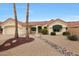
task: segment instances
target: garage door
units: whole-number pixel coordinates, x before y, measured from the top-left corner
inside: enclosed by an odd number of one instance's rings
[[[15,34],[15,28],[13,27],[6,27],[5,29],[4,27],[3,34]]]

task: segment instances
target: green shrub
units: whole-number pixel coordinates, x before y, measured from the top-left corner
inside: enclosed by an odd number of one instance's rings
[[[42,26],[38,26],[38,32],[41,33],[42,31]]]
[[[55,32],[51,32],[50,35],[56,35],[56,33]]]
[[[70,35],[70,32],[63,32],[63,35]]]
[[[48,34],[48,30],[46,29],[42,29],[41,33],[44,35],[47,35]]]
[[[66,37],[69,38],[67,39],[74,41],[78,41],[78,39],[77,35],[70,35]]]

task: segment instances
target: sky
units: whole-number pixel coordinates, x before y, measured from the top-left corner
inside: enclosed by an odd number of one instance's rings
[[[48,21],[52,19],[57,19],[57,18],[61,19],[65,21],[79,21],[79,3],[30,3],[30,11],[29,15],[30,13],[29,17],[29,21]],[[13,4],[11,3],[1,3],[0,6],[0,21],[4,21],[9,18],[14,18],[13,8]],[[27,8],[25,3],[16,3],[17,16],[19,21],[23,21],[24,22],[26,18],[26,8]]]

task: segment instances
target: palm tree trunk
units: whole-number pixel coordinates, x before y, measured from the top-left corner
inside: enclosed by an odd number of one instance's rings
[[[16,10],[16,4],[14,2],[13,7],[14,7],[14,11],[15,23],[15,38],[18,38],[18,23]]]
[[[29,27],[29,21],[28,23],[29,19],[29,3],[27,3],[27,7],[26,14],[26,39],[29,39],[29,29],[28,31]]]

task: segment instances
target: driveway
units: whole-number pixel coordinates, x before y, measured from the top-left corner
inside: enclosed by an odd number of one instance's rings
[[[42,40],[39,40],[41,39],[32,35],[33,38],[34,36],[35,40],[29,43],[26,43],[24,44],[13,48],[2,52],[0,52],[0,55],[5,56],[9,55],[10,56],[54,56],[63,55],[61,54],[49,45]],[[1,34],[0,39],[0,43],[2,43],[6,41],[7,39],[13,37],[13,36],[8,35],[10,36],[6,35],[7,36],[3,35],[3,37]]]

